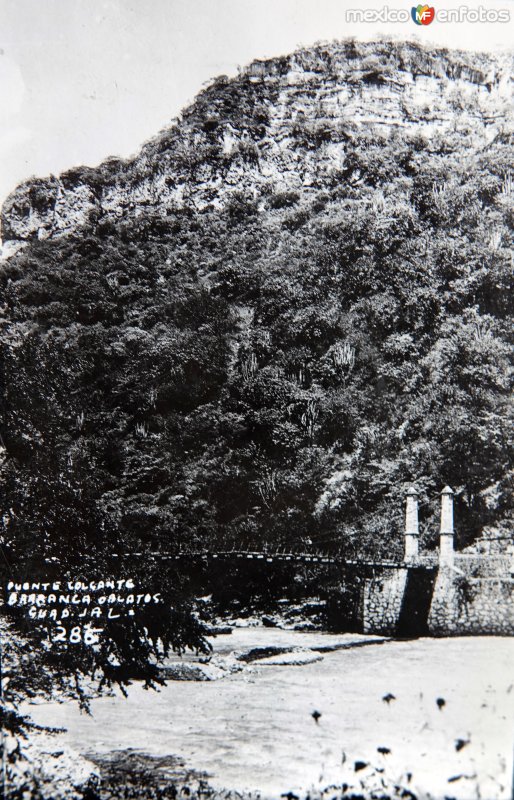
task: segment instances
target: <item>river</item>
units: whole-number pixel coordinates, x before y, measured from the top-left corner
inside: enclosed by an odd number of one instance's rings
[[[263,645],[295,650],[299,660],[320,659],[298,665],[253,661],[244,668],[213,681],[171,681],[158,692],[133,684],[126,699],[119,695],[94,700],[90,717],[79,712],[75,704],[40,703],[29,708],[36,722],[67,727],[62,740],[81,753],[104,753],[129,747],[154,755],[179,754],[190,768],[207,772],[210,785],[238,790],[259,790],[263,796],[277,797],[288,790],[303,792],[341,782],[357,760],[374,763],[396,779],[412,773],[410,787],[437,797],[502,799],[511,797],[514,735],[514,639],[486,637],[385,641],[356,636],[296,632],[265,628],[238,628],[213,640],[215,661],[235,664],[234,655]]]

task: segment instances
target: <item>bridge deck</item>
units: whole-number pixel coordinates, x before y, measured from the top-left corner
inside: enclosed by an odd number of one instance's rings
[[[163,560],[179,561],[208,560],[243,560],[262,561],[268,563],[285,562],[322,564],[357,567],[402,568],[407,568],[407,564],[403,561],[394,561],[388,560],[378,561],[362,559],[347,559],[340,555],[334,555],[318,553],[302,553],[275,551],[277,552],[261,551],[233,550],[216,552],[206,551],[181,552],[169,554],[154,552],[138,552],[123,555],[134,557],[146,557],[151,554]],[[112,554],[119,557],[121,554]]]

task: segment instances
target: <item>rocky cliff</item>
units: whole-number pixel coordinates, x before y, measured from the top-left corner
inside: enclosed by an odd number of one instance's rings
[[[348,144],[364,133],[370,140],[443,136],[459,132],[463,152],[477,150],[512,131],[512,84],[510,59],[441,50],[429,51],[413,44],[357,43],[352,41],[299,51],[287,57],[251,63],[233,81],[222,76],[213,81],[175,123],[149,142],[133,160],[109,159],[97,168],[75,168],[57,177],[30,180],[19,186],[8,198],[2,209],[2,235],[3,241],[53,237],[69,233],[90,218],[137,215],[152,207],[162,211],[188,206],[197,210],[228,205],[233,194],[245,193],[259,203],[274,193],[300,192],[302,204],[308,203],[318,189],[342,177],[358,185],[361,176],[359,166],[348,162]]]

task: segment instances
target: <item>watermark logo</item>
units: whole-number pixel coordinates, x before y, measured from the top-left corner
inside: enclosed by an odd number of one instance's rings
[[[423,5],[419,4],[418,6],[411,9],[411,15],[414,22],[418,25],[428,25],[434,20],[435,16],[435,11],[434,7],[430,7],[427,5]]]
[[[458,8],[444,9],[436,9],[424,3],[411,8],[410,15],[408,8],[401,8],[385,5],[381,8],[369,8],[347,9],[346,14],[346,23],[408,23],[411,19],[417,26],[429,26],[434,20],[438,23],[456,24],[469,23],[508,23],[511,19],[510,9],[506,8],[495,9],[480,5],[476,7],[462,4]]]

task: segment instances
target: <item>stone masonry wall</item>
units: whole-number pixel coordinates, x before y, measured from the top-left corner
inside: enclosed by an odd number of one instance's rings
[[[472,577],[468,574],[471,570],[459,562],[459,574],[450,568],[440,569],[436,581],[428,620],[430,632],[435,635],[467,635],[471,634],[514,635],[514,579],[505,575]]]
[[[363,632],[387,635],[392,635],[396,633],[406,587],[408,570],[403,568],[385,570],[379,574],[367,579],[364,585],[363,612]]]
[[[413,590],[415,595],[422,594],[421,578],[414,573],[431,569],[436,565],[402,567],[376,570],[373,576],[367,577],[364,583],[362,609],[362,632],[386,635],[432,635],[441,636],[464,635],[514,635],[514,577],[511,573],[511,561],[503,556],[481,556],[455,554],[454,565],[440,566],[432,587],[428,586],[427,604],[417,611],[413,606]],[[409,629],[407,617],[415,612],[423,616],[427,623],[423,634],[423,620],[412,621],[418,624]],[[414,582],[409,596],[409,581]]]

